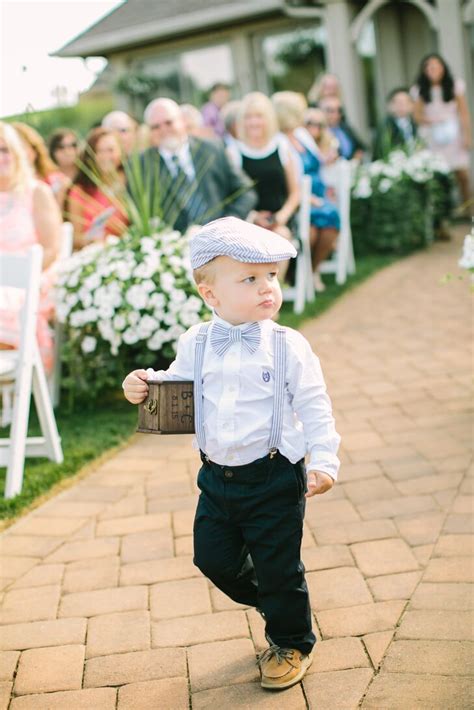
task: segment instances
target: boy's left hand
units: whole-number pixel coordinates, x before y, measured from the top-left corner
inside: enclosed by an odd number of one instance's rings
[[[318,494],[323,494],[332,488],[334,484],[334,479],[329,474],[318,471],[307,471],[307,484],[308,490],[304,497],[309,498]]]

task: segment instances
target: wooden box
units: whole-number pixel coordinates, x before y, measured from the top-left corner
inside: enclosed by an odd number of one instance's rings
[[[187,434],[194,433],[194,414],[193,381],[167,381],[159,382],[148,380],[149,392],[147,399],[138,406],[138,424],[137,431],[144,433],[167,434]]]

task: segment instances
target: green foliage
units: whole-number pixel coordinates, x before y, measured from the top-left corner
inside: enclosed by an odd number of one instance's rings
[[[351,206],[351,224],[356,257],[377,252],[402,254],[432,243],[434,230],[440,220],[449,217],[451,206],[450,199],[452,180],[443,161],[426,150],[420,150],[409,156],[398,150],[390,153],[386,159],[359,166],[354,175]]]
[[[66,127],[76,131],[80,136],[85,136],[92,127],[99,124],[105,114],[115,107],[112,99],[102,98],[83,100],[74,106],[60,107],[43,111],[34,111],[7,117],[5,120],[9,122],[18,121],[26,123],[36,129],[42,136],[46,140],[55,129],[62,127]]]
[[[6,500],[2,497],[6,471],[5,467],[0,470],[0,518],[10,518],[18,514],[57,483],[77,473],[83,466],[97,458],[110,448],[117,446],[128,439],[135,429],[137,413],[135,409],[120,396],[94,404],[94,409],[85,413],[82,407],[70,412],[65,402],[56,412],[56,416],[63,447],[64,459],[63,464],[56,464],[43,458],[26,458],[23,487],[21,494],[12,499]],[[29,432],[30,436],[38,436],[40,431],[36,415],[33,411]],[[9,433],[7,429],[0,429],[0,437],[6,437]]]

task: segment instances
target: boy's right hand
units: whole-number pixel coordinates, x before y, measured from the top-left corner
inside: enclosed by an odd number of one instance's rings
[[[147,370],[139,369],[133,371],[127,375],[122,384],[122,386],[124,393],[126,399],[133,404],[138,404],[145,400],[148,394],[148,386],[147,381],[148,377]]]

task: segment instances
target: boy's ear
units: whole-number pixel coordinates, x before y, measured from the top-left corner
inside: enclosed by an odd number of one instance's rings
[[[218,306],[218,300],[215,296],[212,286],[203,282],[196,287],[202,299],[209,305],[213,307]]]

